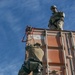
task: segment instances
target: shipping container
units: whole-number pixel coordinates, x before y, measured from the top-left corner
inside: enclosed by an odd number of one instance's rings
[[[73,31],[64,31],[66,30],[59,31],[46,29],[36,28],[31,28],[31,30],[29,31],[26,30],[26,41],[24,41],[24,38],[23,41],[24,42],[26,42],[26,45],[31,44],[39,43],[41,44],[41,48],[44,50],[43,65],[43,75],[75,75],[75,32]],[[25,51],[25,60],[27,60],[28,55]],[[32,75],[32,74],[33,73],[29,74]]]

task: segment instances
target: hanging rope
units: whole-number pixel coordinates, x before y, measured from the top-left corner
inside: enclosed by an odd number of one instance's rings
[[[32,36],[32,38],[28,40],[26,39],[25,41],[25,36],[26,38],[29,34],[33,36],[33,35],[34,28],[30,27],[32,26],[27,26],[25,30],[25,33],[22,39],[22,42],[26,42],[32,40],[33,39],[34,41],[34,38]]]

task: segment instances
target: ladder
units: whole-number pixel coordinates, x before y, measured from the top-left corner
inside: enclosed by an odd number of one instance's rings
[[[47,67],[46,72],[47,70],[47,75],[49,75],[49,67],[50,69],[48,62],[48,58],[47,60],[48,56],[48,45],[47,34],[47,30],[45,30],[45,39],[46,51],[46,55],[47,65],[46,69]]]
[[[64,39],[62,32],[60,32],[61,40],[62,44],[62,48],[64,56],[64,60],[66,72],[66,75],[69,75],[68,72],[67,62],[65,50]]]
[[[45,39],[46,43],[45,41],[46,47],[46,53],[47,65],[47,75],[53,74],[54,73],[58,71],[55,71],[55,70],[51,72],[48,59],[48,42],[47,38],[48,32],[49,31],[45,30]],[[64,61],[65,65],[63,66],[65,66],[65,70],[66,74],[64,75],[70,75],[68,73],[67,62],[65,50],[64,46],[65,48],[64,43],[64,37],[62,36],[62,32],[60,32],[61,36],[62,48],[63,53],[64,57]],[[60,72],[61,72],[61,71],[60,70]]]
[[[73,35],[71,31],[69,36],[69,33],[66,34],[66,39],[68,51],[67,49],[68,53],[68,55],[71,55],[72,56],[72,52],[70,52],[74,50],[74,44]],[[69,63],[71,74],[71,75],[75,75],[74,72],[74,68],[73,61],[72,57],[69,59]],[[72,48],[71,46],[72,44]],[[70,38],[69,39],[69,37],[70,37]]]
[[[72,55],[71,51],[73,51],[74,52],[74,56],[75,58],[75,47],[74,43],[73,34],[74,33],[70,32],[71,41],[72,45],[72,48],[69,47],[69,54]],[[75,75],[74,69],[73,65],[74,67],[73,63],[73,59],[70,60],[71,71],[72,75]],[[68,35],[67,36],[68,38]],[[67,40],[68,40],[68,39],[67,38]]]

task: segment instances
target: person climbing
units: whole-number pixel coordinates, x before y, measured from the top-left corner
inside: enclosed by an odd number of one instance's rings
[[[45,52],[41,49],[41,45],[38,43],[37,43],[33,45],[29,45],[25,47],[27,48],[25,48],[28,53],[28,55],[27,59],[24,63],[19,71],[18,75],[27,75],[31,73],[32,71],[33,73],[33,75],[42,75],[42,66],[43,68],[42,64],[44,53]]]
[[[62,12],[57,10],[57,8],[54,4],[53,6],[50,7],[52,8],[50,8],[52,12],[53,12],[51,18],[50,16],[49,24],[48,25],[49,29],[54,30],[63,30],[64,21],[65,13]]]

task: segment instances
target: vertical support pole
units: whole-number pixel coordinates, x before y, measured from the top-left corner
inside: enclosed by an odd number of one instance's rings
[[[66,71],[66,75],[70,75],[68,74],[67,63],[66,56],[64,43],[64,37],[62,36],[62,32],[60,32],[61,34],[61,38],[62,44],[62,48],[64,56],[65,67]]]
[[[73,33],[72,32],[69,33],[71,34],[72,51],[74,51],[74,56],[75,56],[75,47],[74,47],[74,39],[73,39]],[[71,59],[71,68],[72,69],[71,72],[72,72],[72,75],[75,75],[75,72],[74,72],[73,59]],[[71,50],[70,50],[70,54],[71,54]],[[71,48],[70,48],[71,49]]]
[[[48,58],[48,45],[47,34],[47,30],[45,30],[45,38],[46,50],[46,54],[47,66],[47,75],[49,75],[49,69]]]
[[[67,33],[66,35],[66,39],[68,51],[68,55],[71,55],[71,49],[69,43],[69,38]],[[72,70],[72,61],[73,60],[69,59],[70,63],[71,73],[71,75],[73,75]]]

